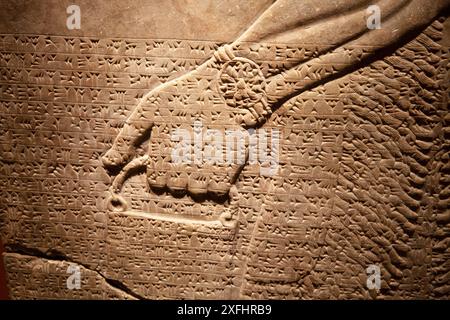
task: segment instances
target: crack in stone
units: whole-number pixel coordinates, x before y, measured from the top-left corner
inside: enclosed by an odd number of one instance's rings
[[[16,243],[9,243],[5,245],[5,249],[4,253],[11,253],[30,256],[49,260],[54,261],[59,261],[71,263],[79,265],[86,269],[96,273],[105,280],[106,283],[115,289],[127,294],[139,300],[148,300],[144,297],[135,292],[130,288],[120,281],[115,279],[109,278],[104,275],[97,268],[93,268],[83,263],[77,261],[69,257],[62,252],[56,249],[51,248],[45,251],[36,248],[32,248]]]

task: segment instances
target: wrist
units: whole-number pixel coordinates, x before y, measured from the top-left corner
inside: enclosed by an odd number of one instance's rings
[[[219,70],[218,77],[218,88],[226,105],[239,111],[236,119],[237,123],[245,127],[255,127],[261,125],[271,115],[272,111],[268,102],[266,91],[266,80],[260,66],[255,62],[247,58],[238,56],[232,45],[225,45],[216,51],[213,58],[215,63]]]

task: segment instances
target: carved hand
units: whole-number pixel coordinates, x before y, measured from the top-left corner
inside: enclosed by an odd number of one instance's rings
[[[241,138],[241,143],[226,144],[227,134],[242,132],[244,127],[254,127],[263,122],[270,113],[264,91],[264,80],[261,72],[256,64],[247,59],[235,57],[228,46],[217,51],[215,55],[191,72],[157,87],[145,96],[127,120],[110,149],[101,159],[106,167],[122,166],[128,163],[135,155],[137,147],[147,138],[149,138],[147,157],[139,159],[127,167],[146,166],[149,187],[162,189],[167,188],[172,192],[183,193],[187,191],[192,195],[203,195],[210,193],[220,197],[228,193],[244,165],[248,150],[248,141]],[[184,151],[179,149],[180,143],[186,144]]]

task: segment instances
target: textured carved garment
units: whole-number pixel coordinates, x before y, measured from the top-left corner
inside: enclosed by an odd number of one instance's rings
[[[67,30],[65,4],[6,1],[0,5],[0,182],[0,231],[6,249],[4,258],[11,298],[157,299],[162,298],[222,299],[449,298],[449,200],[448,121],[450,24],[445,13],[449,1],[402,0],[398,1],[303,0],[198,2],[195,6],[180,0],[163,7],[156,2],[134,1],[130,7],[118,0],[92,3],[80,0],[81,29]],[[367,9],[372,4],[381,9],[381,29],[367,29]],[[368,266],[380,267],[381,289],[367,288]],[[176,161],[176,150],[186,131],[190,137],[188,160]],[[79,272],[81,290],[66,285],[72,270]],[[55,18],[55,23],[34,23],[46,14]],[[247,135],[242,144],[232,136]],[[88,12],[97,12],[95,23]],[[14,22],[10,13],[20,16]]]

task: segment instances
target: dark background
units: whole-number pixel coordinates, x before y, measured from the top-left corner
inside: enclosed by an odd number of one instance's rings
[[[8,299],[8,293],[6,285],[6,277],[4,269],[2,253],[3,253],[3,245],[1,239],[0,240],[0,300],[3,300]]]

